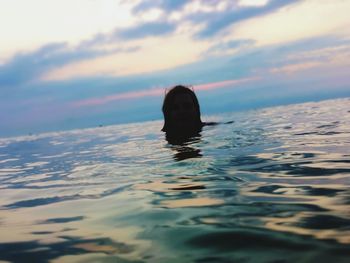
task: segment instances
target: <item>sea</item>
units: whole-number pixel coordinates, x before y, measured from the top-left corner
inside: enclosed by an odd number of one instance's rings
[[[350,98],[320,101],[239,112],[202,116],[203,121],[214,121],[220,124],[205,127],[199,135],[181,144],[172,145],[161,131],[163,120],[12,137],[0,139],[0,262],[134,262],[195,262],[199,263],[218,262],[350,262]]]

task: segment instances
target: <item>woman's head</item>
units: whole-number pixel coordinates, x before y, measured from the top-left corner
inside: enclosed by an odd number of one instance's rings
[[[164,125],[162,131],[169,132],[185,133],[199,131],[202,126],[202,122],[200,116],[200,108],[197,97],[193,91],[187,87],[179,85],[172,88],[165,96],[162,109],[164,117]]]

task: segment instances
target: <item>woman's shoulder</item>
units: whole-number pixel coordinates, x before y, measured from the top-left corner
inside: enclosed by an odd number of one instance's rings
[[[219,122],[203,122],[203,126],[214,126],[220,124]]]
[[[203,122],[203,126],[213,126],[221,124],[230,124],[235,122],[233,121],[230,121],[226,122]]]

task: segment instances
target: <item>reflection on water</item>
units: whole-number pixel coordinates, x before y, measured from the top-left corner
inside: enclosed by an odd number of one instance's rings
[[[166,141],[169,143],[170,147],[174,152],[174,160],[179,161],[185,160],[185,159],[202,157],[201,151],[197,148],[192,146],[200,142],[201,140],[201,134],[195,134],[191,136],[180,136],[180,137],[172,135],[172,136],[166,133],[165,136]]]
[[[301,262],[328,261],[347,262],[350,256],[350,129],[349,99],[286,106],[256,111],[212,116],[212,121],[236,120],[227,124],[205,127],[201,133],[180,143],[166,140],[160,130],[162,122],[158,121],[19,137],[0,140],[0,261],[21,262]]]
[[[42,244],[37,240],[29,241],[1,244],[0,248],[0,252],[2,260],[7,260],[13,262],[47,262],[60,257],[63,255],[82,255],[88,253],[98,253],[107,255],[124,254],[130,253],[133,249],[133,247],[126,244],[114,242],[109,238],[87,239],[79,237],[67,236],[61,236],[62,241],[56,243],[46,244]],[[117,256],[114,260],[118,260]]]
[[[173,156],[175,161],[182,161],[186,159],[193,158],[198,158],[202,157],[201,151],[199,148],[193,147],[192,148],[191,143],[198,142],[201,140],[195,141],[188,141],[187,143],[171,145],[170,148],[171,149],[173,150],[174,154]]]

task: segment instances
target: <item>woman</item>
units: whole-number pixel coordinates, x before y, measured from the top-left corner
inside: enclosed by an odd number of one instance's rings
[[[200,113],[200,108],[197,97],[194,92],[190,89],[184,86],[179,85],[172,88],[165,96],[162,109],[164,117],[164,125],[162,130],[168,134],[166,135],[182,136],[187,135],[189,136],[197,134],[200,132],[204,124],[201,120]]]
[[[164,124],[162,131],[166,132],[166,139],[172,144],[182,144],[185,142],[193,142],[199,139],[202,127],[208,125],[216,125],[219,123],[213,122],[201,122],[200,109],[198,100],[194,92],[186,86],[179,85],[172,88],[165,96],[162,109],[164,117]],[[230,121],[225,123],[226,125],[234,122]]]

